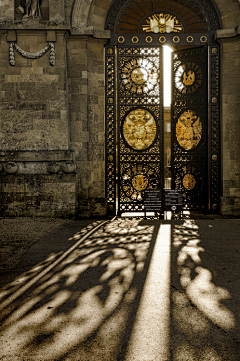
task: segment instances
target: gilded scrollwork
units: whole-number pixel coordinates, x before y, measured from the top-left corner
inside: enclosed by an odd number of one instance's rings
[[[200,117],[198,117],[194,111],[190,110],[183,112],[179,118],[177,123],[176,126],[176,137],[179,144],[182,147],[186,150],[190,150],[196,147],[199,143],[201,139],[202,135],[202,122],[200,121]]]
[[[166,33],[177,32],[181,32],[183,31],[183,27],[180,21],[175,17],[173,15],[160,13],[161,14],[155,14],[147,18],[146,22],[147,23],[142,26],[143,31],[157,33]]]
[[[156,131],[157,131],[155,119],[153,117],[149,112],[143,109],[138,109],[130,112],[125,119],[123,123],[123,134],[126,141],[131,147],[137,150],[142,150],[148,148],[153,142],[156,136]]]

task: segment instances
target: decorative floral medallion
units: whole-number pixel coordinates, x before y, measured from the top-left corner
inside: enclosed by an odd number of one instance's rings
[[[148,148],[153,142],[156,136],[156,124],[155,120],[151,114],[146,110],[142,109],[138,109],[130,112],[125,119],[123,123],[123,135],[128,145],[137,150],[142,150]]]
[[[194,111],[188,110],[181,114],[176,125],[176,137],[179,144],[182,147],[186,150],[190,150],[197,146],[201,139],[202,135],[202,124],[199,117],[198,117]]]
[[[183,185],[185,189],[190,190],[194,188],[196,184],[196,180],[194,176],[191,174],[186,174],[183,178]]]
[[[203,79],[203,77],[202,70],[198,64],[192,61],[191,61],[186,64],[182,64],[176,69],[175,76],[175,84],[177,89],[180,93],[189,95],[195,93],[197,89],[201,86]]]
[[[136,58],[138,59],[133,59],[125,64],[125,65],[122,69],[121,77],[124,88],[134,94],[135,93],[139,94],[146,93],[154,89],[158,82],[158,70],[156,66],[153,62],[148,59]]]
[[[144,195],[144,190],[148,188],[149,189],[157,189],[159,185],[159,181],[158,174],[155,169],[148,165],[137,164],[129,166],[131,165],[124,166],[121,170],[121,193],[120,198],[124,198],[126,200],[136,202],[142,202]]]
[[[132,180],[132,184],[134,189],[138,191],[141,191],[147,188],[148,184],[148,179],[146,175],[142,174],[137,174],[139,175],[134,176]]]

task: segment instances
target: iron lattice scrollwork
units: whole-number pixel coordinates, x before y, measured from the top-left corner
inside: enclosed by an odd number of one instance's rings
[[[173,121],[172,136],[172,163],[173,167],[172,172],[175,187],[183,190],[184,209],[205,210],[207,205],[207,150],[208,146],[207,137],[208,124],[207,97],[208,86],[207,77],[207,48],[202,47],[188,50],[176,51],[173,55],[173,106],[172,117]]]
[[[219,200],[220,188],[220,123],[219,100],[219,47],[211,47],[210,50],[210,98],[217,100],[211,102],[210,109],[210,127],[211,131],[210,132],[210,162],[211,166],[210,181],[210,207],[212,212],[218,212],[220,208]]]
[[[177,189],[182,189],[184,202],[184,208],[190,210],[204,210],[206,206],[205,198],[203,194],[205,187],[205,175],[206,177],[205,167],[204,163],[192,164],[185,164],[178,162],[180,163],[175,164],[174,169],[175,181],[175,185]]]
[[[119,214],[128,211],[140,211],[144,210],[143,200],[145,189],[158,189],[162,187],[163,181],[163,109],[162,94],[160,85],[163,77],[162,70],[162,49],[153,47],[143,48],[135,48],[119,47],[118,52],[118,117],[119,121],[118,128],[118,156],[119,178],[118,194],[119,204]]]
[[[116,124],[115,113],[116,113],[115,104],[115,51],[114,47],[106,47],[106,71],[105,75],[106,87],[106,148],[106,190],[108,213],[110,215],[116,215],[116,205],[115,201],[116,197],[116,188],[115,184],[116,176],[116,153],[115,155],[116,147]]]
[[[179,93],[190,95],[200,91],[202,89],[201,85],[203,80],[203,71],[202,67],[199,63],[198,59],[195,59],[198,61],[189,61],[182,63],[180,58],[179,61],[179,66],[177,61],[175,64],[175,70],[174,68],[175,75],[175,81],[176,89],[177,89]],[[198,55],[198,51],[196,51],[196,56]]]
[[[145,209],[142,202],[144,197],[144,189],[151,189],[160,188],[160,177],[159,179],[160,171],[160,167],[158,164],[157,168],[155,163],[151,164],[136,163],[133,165],[121,162],[120,170],[121,176],[121,181],[120,185],[121,191],[121,200],[122,198],[121,207],[122,211],[126,210],[131,211],[129,210],[140,211]]]
[[[181,24],[185,33],[208,32],[219,28],[219,21],[215,10],[210,0],[193,0],[189,1],[177,0],[170,1],[162,0],[148,0],[144,1],[136,0],[116,0],[113,4],[109,12],[105,26],[106,29],[110,29],[116,33],[139,33],[144,32],[143,28],[144,26],[148,29],[150,21],[148,18],[155,14],[160,17],[166,19],[175,17],[178,21],[173,24],[173,29]],[[161,21],[158,21],[158,25],[161,29]],[[160,28],[158,32],[162,32]],[[154,31],[154,25],[152,31]],[[167,29],[163,30],[167,32]]]

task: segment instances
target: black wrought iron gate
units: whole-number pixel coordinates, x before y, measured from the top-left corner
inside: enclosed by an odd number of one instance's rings
[[[139,212],[144,210],[144,190],[149,189],[159,189],[163,188],[164,171],[163,164],[164,155],[163,150],[164,145],[163,122],[163,74],[162,47],[136,47],[117,46],[117,88],[115,88],[115,80],[112,75],[115,71],[115,54],[113,48],[108,48],[106,61],[107,67],[107,97],[106,112],[110,120],[107,124],[106,138],[107,172],[108,213],[116,214],[116,199],[118,199],[118,214],[126,212]],[[115,98],[117,105],[117,113],[115,107]],[[118,179],[118,188],[115,183]]]
[[[184,208],[187,209],[206,211],[208,204],[208,70],[208,48],[206,47],[187,49],[173,52],[173,81],[172,124],[172,175],[174,188],[183,189],[183,196]]]
[[[118,159],[119,178],[118,191],[119,213],[133,211],[135,212],[144,210],[143,199],[145,189],[161,189],[163,185],[163,92],[162,47],[133,47],[129,48],[125,47],[118,47]]]

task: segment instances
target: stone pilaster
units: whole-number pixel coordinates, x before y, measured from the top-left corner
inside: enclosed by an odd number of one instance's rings
[[[78,179],[77,186],[79,209],[79,216],[88,216],[93,215],[97,216],[106,214],[105,203],[105,165],[104,158],[105,142],[104,117],[104,42],[93,38],[75,36],[70,38],[68,42],[69,87],[70,103],[71,135],[71,146],[74,151],[78,171],[77,175]]]
[[[231,215],[240,216],[240,160],[239,156],[240,142],[240,117],[239,104],[240,82],[240,39],[238,34],[239,28],[233,29],[222,30],[217,32],[218,40],[222,45],[221,74],[221,123],[222,131],[222,186],[221,211],[223,215]]]

